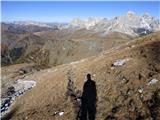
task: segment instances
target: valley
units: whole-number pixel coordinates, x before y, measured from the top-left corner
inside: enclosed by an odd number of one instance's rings
[[[83,86],[86,80],[86,76],[89,72],[96,85],[97,94],[96,109],[96,120],[147,120],[151,119],[156,120],[160,120],[160,63],[160,25],[159,20],[147,14],[139,16],[130,11],[126,15],[116,17],[110,20],[105,19],[96,19],[90,18],[86,20],[77,19],[67,24],[57,24],[59,23],[50,24],[37,22],[24,22],[2,23],[1,59],[1,89],[2,102],[1,104],[2,120],[20,120],[24,119],[31,120],[75,120],[77,116],[77,108],[76,103],[78,99],[72,99],[75,97],[67,95],[69,80],[71,80],[75,94],[75,96],[83,92]]]

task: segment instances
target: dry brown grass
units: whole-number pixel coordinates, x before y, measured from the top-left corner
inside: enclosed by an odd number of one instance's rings
[[[107,119],[112,117],[118,120],[139,119],[144,119],[149,120],[153,116],[151,110],[159,110],[159,106],[155,107],[153,106],[149,107],[150,101],[155,101],[154,96],[155,92],[160,89],[160,81],[159,81],[154,85],[147,86],[148,81],[154,78],[160,80],[160,41],[160,37],[159,33],[154,33],[154,34],[135,40],[132,42],[122,46],[120,48],[109,53],[103,53],[97,56],[91,57],[82,62],[75,64],[66,64],[51,68],[52,69],[44,70],[27,76],[24,78],[38,81],[37,82],[37,86],[23,96],[17,99],[11,109],[19,108],[16,112],[12,117],[13,120],[20,120],[24,119],[33,120],[72,120],[74,117],[74,111],[72,105],[69,100],[66,99],[65,93],[67,89],[67,72],[72,68],[76,76],[76,80],[75,83],[78,89],[82,90],[83,85],[85,76],[88,72],[95,76],[91,77],[95,80],[97,87],[98,100],[97,103],[97,109],[96,120],[102,120]],[[116,59],[131,58],[124,66],[114,68],[112,71],[111,66]],[[57,111],[64,111],[64,116],[56,116],[52,115]],[[137,91],[141,86],[143,89],[143,93],[141,94]],[[156,111],[157,118],[158,120],[160,111]],[[125,78],[125,80],[121,79]],[[152,103],[155,104],[155,102]]]

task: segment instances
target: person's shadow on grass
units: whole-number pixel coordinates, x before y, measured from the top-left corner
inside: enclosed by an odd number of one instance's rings
[[[91,75],[89,74],[87,74],[87,81],[84,83],[82,97],[81,112],[80,120],[95,120],[96,110],[96,100],[97,96],[96,87],[96,83],[92,80],[91,79]]]

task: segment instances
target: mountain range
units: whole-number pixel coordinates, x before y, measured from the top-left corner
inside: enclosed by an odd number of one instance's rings
[[[80,29],[84,28],[88,30],[93,30],[96,32],[100,32],[104,33],[104,35],[110,32],[120,32],[134,36],[136,36],[146,34],[160,30],[160,23],[159,19],[152,16],[148,13],[144,13],[143,15],[138,15],[135,13],[131,11],[128,11],[125,15],[119,16],[117,16],[111,19],[106,18],[90,17],[87,19],[82,19],[78,18],[74,19],[69,23],[49,23],[45,22],[27,21],[17,21],[9,22],[5,23],[8,24],[18,26],[34,26],[41,27],[45,30],[44,28],[53,29],[63,29],[67,28],[68,29]],[[36,30],[32,32],[38,32]]]
[[[85,20],[78,19],[74,19],[70,24],[71,26],[81,28],[91,29],[91,30],[104,32],[104,34],[106,34],[110,32],[120,32],[134,36],[136,36],[146,34],[160,30],[160,21],[157,19],[153,17],[147,13],[146,13],[141,16],[136,15],[134,12],[130,11],[128,11],[126,15],[120,16],[114,18],[109,20],[110,19],[104,18],[89,18]]]
[[[2,100],[1,104],[2,120],[20,120],[24,119],[33,120],[75,120],[79,111],[81,104],[81,98],[83,90],[83,86],[86,80],[86,75],[89,73],[95,82],[97,94],[96,105],[96,120],[160,120],[160,45],[160,20],[146,13],[140,16],[130,11],[124,15],[113,18],[112,19],[91,17],[87,19],[75,19],[68,23],[53,23],[30,21],[1,22],[1,63],[2,67],[1,72],[1,83],[2,93],[1,91]]]
[[[89,18],[85,20],[75,19],[69,23],[50,23],[30,21],[23,21],[3,22],[1,26],[2,30],[2,40],[1,44],[2,58],[2,65],[15,64],[13,63],[31,62],[38,63],[40,56],[45,56],[44,59],[39,63],[50,65],[56,65],[70,62],[82,59],[90,56],[95,55],[105,50],[119,45],[123,43],[131,40],[136,37],[146,35],[153,32],[160,30],[160,24],[159,20],[146,13],[140,17],[133,12],[129,11],[126,15],[116,17],[112,19],[102,18]]]

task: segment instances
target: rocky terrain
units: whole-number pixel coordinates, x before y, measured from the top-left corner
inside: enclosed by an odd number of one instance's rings
[[[54,67],[42,70],[36,70],[33,64],[21,64],[2,67],[2,72],[3,78],[9,79],[14,77],[13,84],[17,85],[16,81],[18,80],[22,81],[31,80],[36,82],[36,86],[31,89],[30,91],[26,91],[25,94],[18,97],[17,96],[15,100],[8,109],[3,118],[3,119],[22,120],[20,119],[38,120],[40,119],[49,120],[53,119],[58,120],[74,120],[76,116],[76,109],[73,101],[70,97],[66,96],[68,80],[69,71],[71,71],[72,81],[75,87],[75,91],[82,91],[83,85],[85,81],[87,72],[92,75],[92,79],[96,82],[97,92],[97,105],[96,120],[152,120],[160,120],[160,80],[160,33],[158,32],[146,36],[140,37],[119,46],[102,52],[100,54],[66,64],[59,65]],[[29,72],[25,72],[24,67],[32,70]],[[2,85],[3,87],[3,80]]]
[[[116,16],[116,17],[112,19],[102,18],[90,18],[83,20],[79,19],[74,19],[70,24],[70,26],[75,27],[78,29],[81,28],[85,28],[89,30],[100,31],[104,33],[105,34],[109,33],[107,32],[112,32],[117,31],[115,32],[120,32],[134,36],[145,35],[149,33],[154,32],[160,29],[160,23],[158,19],[153,17],[148,13],[144,13],[143,15],[138,15],[135,13],[131,11],[129,11],[124,15],[120,16]]]
[[[129,12],[122,16],[118,16],[112,19],[102,18],[88,18],[87,20],[75,19],[69,23],[46,23],[31,21],[16,21],[12,22],[2,23],[2,41],[1,45],[2,57],[2,66],[25,62],[30,63],[35,63],[40,66],[54,66],[71,62],[92,56],[97,55],[101,52],[129,41],[136,37],[146,35],[153,32],[160,30],[160,23],[158,19],[153,17],[147,13],[143,15],[138,15],[133,12],[129,11]]]
[[[140,16],[135,14],[136,13],[130,11],[125,15],[116,17],[112,19],[102,18],[89,18],[85,20],[77,19],[74,20],[69,23],[46,23],[31,21],[25,21],[3,22],[1,25],[2,38],[1,45],[1,94],[2,98],[1,103],[1,116],[2,120],[55,120],[75,120],[79,112],[81,101],[80,99],[82,94],[83,86],[86,80],[86,76],[89,72],[96,84],[97,95],[96,108],[96,120],[160,120],[160,45],[160,24],[159,20],[146,13]]]

